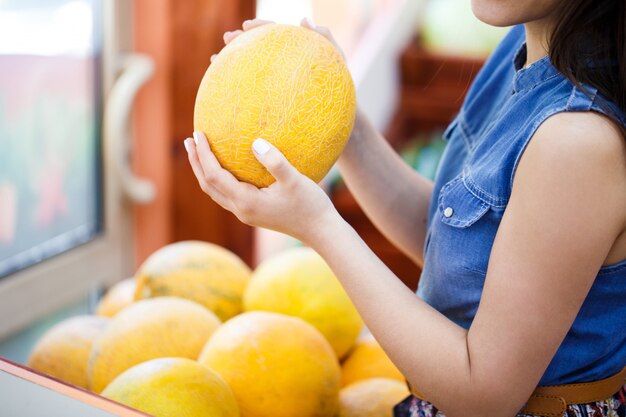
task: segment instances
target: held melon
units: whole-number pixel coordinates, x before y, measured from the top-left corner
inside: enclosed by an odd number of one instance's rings
[[[356,99],[354,83],[341,54],[325,37],[309,29],[281,24],[267,24],[241,34],[221,51],[205,73],[197,94],[194,116],[194,129],[205,133],[215,155],[223,167],[231,172],[240,180],[262,187],[269,185],[275,180],[256,159],[251,150],[252,141],[260,137],[275,145],[300,172],[317,182],[321,180],[338,158],[348,139],[353,126],[356,109]]]
[[[178,358],[160,358],[141,363],[127,370],[111,382],[103,392],[103,396],[149,414],[155,417],[239,417],[238,407],[232,391],[220,376],[208,368],[190,359]]]

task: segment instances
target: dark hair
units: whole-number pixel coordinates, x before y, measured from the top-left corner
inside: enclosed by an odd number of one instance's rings
[[[556,22],[549,44],[549,53],[552,64],[571,81],[585,92],[582,83],[596,88],[601,94],[619,107],[626,115],[626,0],[562,0],[556,11]]]

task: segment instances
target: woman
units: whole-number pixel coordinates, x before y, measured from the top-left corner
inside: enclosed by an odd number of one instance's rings
[[[342,220],[321,188],[291,167],[278,150],[260,138],[252,144],[255,155],[278,181],[264,190],[240,182],[219,166],[201,132],[185,141],[191,165],[204,192],[244,222],[290,234],[314,248],[329,263],[360,312],[366,324],[421,398],[411,397],[396,408],[397,416],[442,416],[455,417],[533,415],[556,416],[625,416],[624,366],[626,362],[626,144],[623,133],[626,102],[625,20],[626,8],[624,0],[472,0],[474,14],[489,25],[514,26],[476,77],[460,112],[445,133],[448,144],[434,184],[405,165],[360,112],[349,142],[339,162],[343,177],[367,215],[392,242],[424,267],[417,298],[371,251],[349,225]],[[303,20],[303,25],[332,39],[328,30]],[[244,31],[266,22],[244,22]],[[225,33],[227,43],[241,32]]]

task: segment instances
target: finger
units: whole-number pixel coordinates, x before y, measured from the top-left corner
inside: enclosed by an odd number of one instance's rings
[[[232,201],[214,187],[209,186],[211,185],[206,185],[206,189],[203,189],[203,192],[208,195],[211,199],[224,209],[230,212],[233,212],[234,208]]]
[[[247,31],[260,26],[274,23],[273,21],[260,19],[254,19],[250,20],[247,20],[243,22],[242,27],[244,31]]]
[[[304,27],[314,31],[320,34],[326,38],[340,51],[341,50],[338,45],[331,32],[327,27],[317,25],[308,17],[302,19],[300,23],[302,27]]]
[[[184,142],[185,147],[187,152],[189,161],[193,172],[199,184],[202,189],[206,188],[206,182],[204,178],[204,172],[201,165],[197,155],[196,149],[193,145],[193,138],[187,138]]]
[[[252,147],[256,158],[270,173],[278,182],[287,183],[294,180],[299,173],[289,162],[280,151],[268,142],[261,138],[254,140]]]
[[[253,185],[243,182],[238,181],[231,173],[223,169],[211,151],[207,140],[202,132],[196,131],[194,134],[194,140],[186,143],[190,149],[189,153],[191,154],[195,151],[200,168],[200,172],[204,173],[203,179],[207,187],[207,193],[219,204],[234,214],[244,222],[250,218],[256,207],[256,201],[260,191]]]
[[[224,194],[232,199],[238,198],[242,192],[244,186],[228,171],[223,168],[211,150],[208,141],[203,133],[199,131],[194,131],[194,137],[195,147],[207,184],[212,186]]]
[[[188,153],[188,158],[195,176],[201,189],[223,208],[232,212],[233,205],[231,201],[222,193],[214,187],[210,186],[205,179],[205,175],[199,160],[194,143],[192,138],[188,138],[183,142]]]
[[[210,58],[210,61],[212,64],[217,56],[217,54],[213,54]]]
[[[228,44],[238,36],[244,32],[241,30],[234,30],[236,31],[232,31],[226,32],[224,33],[223,37],[225,44]]]
[[[317,25],[313,22],[311,18],[307,17],[306,17],[301,20],[300,24],[304,27],[312,30],[316,30],[317,29]]]

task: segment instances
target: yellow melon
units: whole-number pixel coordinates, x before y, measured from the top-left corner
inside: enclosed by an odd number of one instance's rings
[[[123,310],[113,318],[105,331],[93,346],[89,361],[88,374],[90,389],[99,393],[117,376],[132,366],[148,360],[163,357],[179,357],[195,359],[210,336],[220,324],[220,320],[211,312],[197,303],[180,298],[170,297],[161,297],[153,299],[138,301]]]
[[[256,310],[271,311],[302,318],[314,326],[327,338],[338,357],[342,357],[355,343],[363,324],[359,314],[332,271],[323,259],[316,252],[309,248],[300,247],[287,250],[266,260],[258,266],[244,295],[244,307],[245,311]]]
[[[347,358],[342,362],[342,386],[348,385],[360,380],[378,377],[395,379],[401,381],[406,381],[402,374],[392,362],[378,343],[371,334],[367,334],[359,339]]]
[[[198,302],[212,311],[222,320],[226,320],[242,311],[242,297],[251,275],[251,270],[238,256],[224,248],[214,244],[198,241],[184,241],[168,245],[153,253],[141,266],[136,274],[137,283],[136,298],[140,299],[163,296],[175,296],[189,299]]]
[[[225,47],[217,56],[205,74],[197,94],[194,116],[194,129],[201,131],[207,136],[212,149],[222,166],[232,172],[239,179],[263,188],[275,180],[256,159],[251,151],[251,142],[260,137],[274,144],[299,171],[317,182],[323,178],[343,150],[353,126],[356,106],[355,89],[351,76],[341,55],[325,37],[306,28],[277,24],[268,24],[243,33]]]
[[[135,366],[127,370],[112,381],[103,392],[103,396],[149,414],[155,417],[238,417],[239,413],[237,404],[232,391],[220,376],[208,368],[190,359],[178,358],[161,358],[148,361]]]
[[[112,317],[125,307],[134,302],[134,298],[136,287],[134,278],[128,278],[118,282],[109,289],[99,303],[96,309],[96,314],[101,316]]]
[[[88,388],[87,375],[87,366],[90,353],[93,343],[104,331],[109,321],[107,318],[95,316],[77,316],[63,321],[54,326],[42,336],[34,347],[27,362],[27,366],[67,382],[83,388]]]
[[[406,385],[399,381],[393,379],[379,378],[373,378],[360,381],[343,388],[340,393],[340,406],[339,417],[393,417],[393,407],[410,395],[409,391]]]
[[[199,357],[199,362],[219,373],[232,389],[237,399],[242,417],[333,417],[337,410],[340,373],[339,364],[328,342],[313,326],[298,318],[267,312],[250,312],[241,314],[222,325],[212,336]]]

